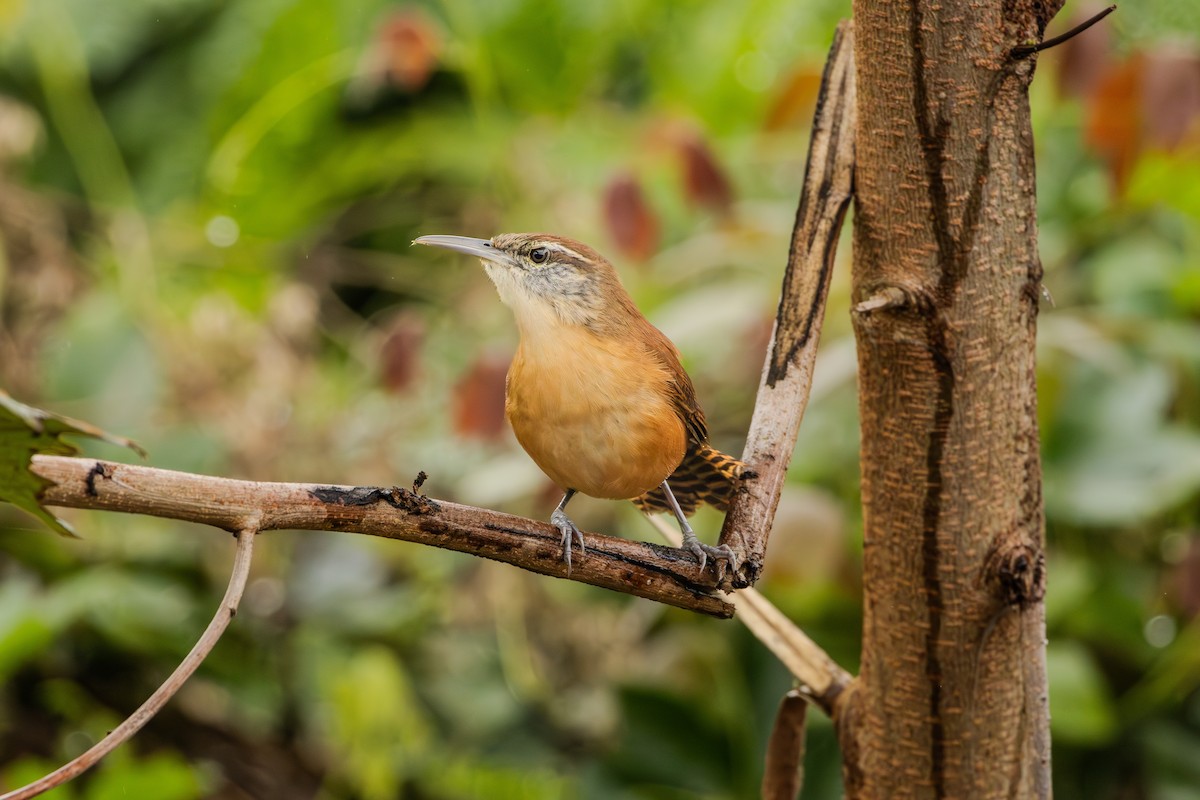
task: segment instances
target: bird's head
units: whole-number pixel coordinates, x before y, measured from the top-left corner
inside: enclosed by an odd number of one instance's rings
[[[593,328],[602,325],[612,304],[627,297],[611,264],[602,256],[586,245],[566,238],[540,233],[513,233],[498,235],[489,240],[450,235],[432,235],[419,237],[412,243],[444,248],[479,258],[503,301],[512,308],[522,328],[561,324],[581,325]]]

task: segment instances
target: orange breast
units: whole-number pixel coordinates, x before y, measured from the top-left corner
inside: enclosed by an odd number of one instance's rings
[[[686,449],[686,430],[666,391],[670,375],[634,343],[597,336],[584,328],[563,328],[553,337],[540,336],[532,343],[523,340],[510,369],[505,410],[519,442],[544,472],[559,485],[601,498],[631,499],[659,485],[680,464]]]

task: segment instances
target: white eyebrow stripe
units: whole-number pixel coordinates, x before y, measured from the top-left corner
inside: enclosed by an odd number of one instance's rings
[[[579,253],[556,242],[547,242],[546,244],[540,245],[550,250],[570,256],[581,261],[586,260]]]

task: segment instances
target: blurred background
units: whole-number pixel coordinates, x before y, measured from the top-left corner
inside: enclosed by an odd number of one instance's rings
[[[156,466],[253,479],[403,485],[425,470],[431,495],[546,519],[559,495],[516,444],[502,417],[503,377],[516,339],[511,317],[474,261],[408,245],[419,234],[546,230],[587,241],[611,257],[642,309],[680,346],[719,447],[740,453],[777,299],[824,53],[848,0],[550,2],[254,0],[3,0],[0,12],[0,385],[18,398],[138,439]],[[790,676],[741,626],[431,548],[333,533],[264,534],[241,614],[197,676],[138,737],[54,798],[745,798],[757,794],[767,731]],[[1032,92],[1046,289],[1038,342],[1050,579],[1047,603],[1056,793],[1059,798],[1200,798],[1200,71],[1198,2],[1145,1],[1042,57]],[[6,505],[0,508],[0,788],[14,788],[84,750],[140,703],[185,654],[224,592],[233,550],[229,535],[200,527],[116,514],[67,513],[85,539],[63,540]],[[762,590],[848,668],[857,668],[861,590],[854,348],[847,314],[849,237],[839,256],[814,389],[768,556]],[[827,720],[811,714],[805,798],[840,797],[838,750]],[[655,530],[628,504],[578,499],[572,511],[581,526],[655,540]],[[1071,3],[1051,34],[1098,10]],[[721,519],[708,511],[696,525],[711,541]],[[128,461],[136,456],[89,443],[87,452]]]

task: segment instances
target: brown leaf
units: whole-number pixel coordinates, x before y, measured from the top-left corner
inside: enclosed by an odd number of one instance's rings
[[[733,191],[731,183],[706,142],[696,133],[690,132],[681,135],[677,141],[677,150],[683,171],[685,196],[693,205],[710,209],[722,215],[728,215],[733,201]]]
[[[610,237],[624,257],[636,260],[644,260],[654,253],[658,246],[659,223],[637,179],[629,173],[620,173],[610,180],[604,190],[603,203],[604,220]]]
[[[440,39],[434,26],[419,8],[408,6],[393,12],[380,27],[377,39],[382,58],[382,65],[390,81],[399,88],[414,93],[424,87],[437,66],[441,49]]]
[[[424,325],[420,319],[411,315],[400,315],[392,323],[380,350],[381,381],[390,392],[401,393],[408,389],[413,383],[419,372],[421,346],[424,338]]]
[[[1200,56],[1194,50],[1179,48],[1160,50],[1146,56],[1142,84],[1142,109],[1147,143],[1171,150],[1181,145],[1190,135],[1200,138]]]
[[[1123,192],[1142,145],[1142,108],[1139,94],[1145,59],[1136,54],[1125,61],[1110,68],[1102,77],[1089,101],[1085,134],[1085,140],[1089,148],[1106,161],[1118,193]]]
[[[792,70],[771,102],[764,123],[765,131],[776,131],[795,125],[804,125],[811,116],[819,90],[822,76],[820,69],[805,65]]]
[[[1176,601],[1186,618],[1191,619],[1200,614],[1200,536],[1193,535],[1188,543],[1182,558],[1175,568],[1172,578],[1174,585]]]
[[[1113,58],[1111,54],[1111,25],[1100,24],[1048,51],[1038,58],[1058,60],[1057,83],[1060,92],[1067,96],[1088,97],[1095,91],[1106,71],[1110,69]],[[1077,10],[1062,27],[1062,31],[1069,30],[1098,13],[1102,7],[1098,5],[1086,5]]]
[[[486,355],[480,357],[459,380],[454,389],[453,411],[454,429],[460,436],[484,439],[495,439],[501,435],[505,427],[504,406],[506,376],[509,364],[507,359]]]

